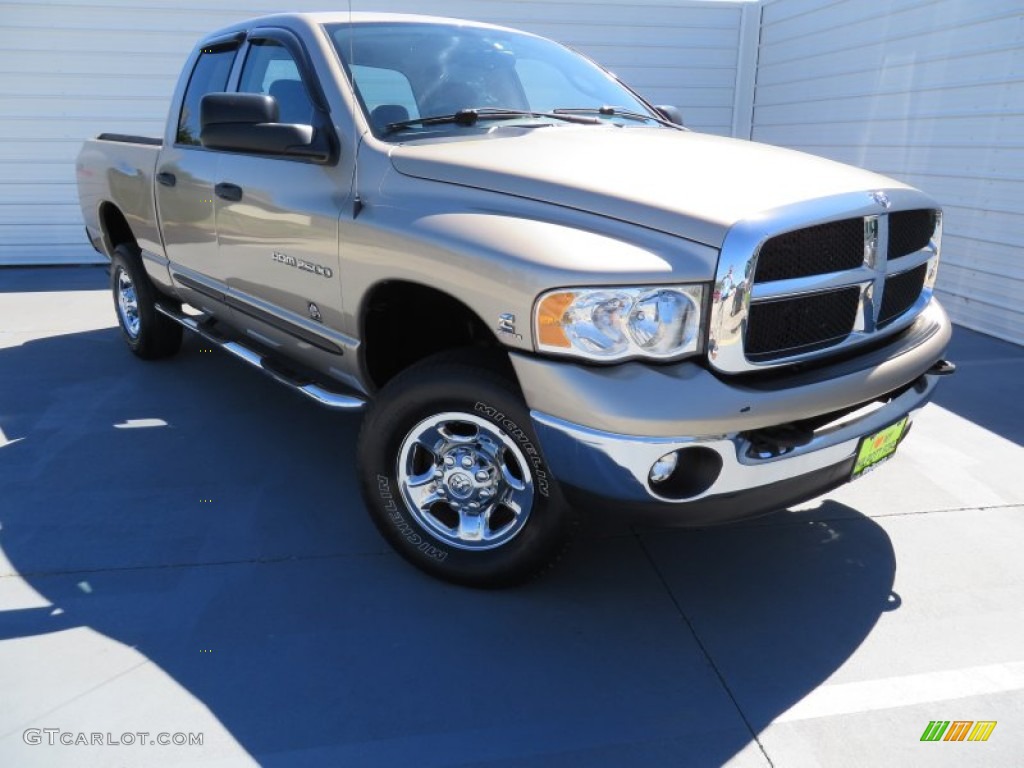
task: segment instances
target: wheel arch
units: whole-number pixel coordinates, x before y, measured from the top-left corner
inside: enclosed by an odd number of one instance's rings
[[[477,347],[490,352],[507,366],[507,372],[515,381],[515,375],[504,346],[476,312],[459,299],[442,290],[409,280],[384,280],[369,288],[360,310],[361,361],[367,380],[378,390],[399,373],[421,360],[441,352],[472,347]]]
[[[98,216],[104,243],[108,257],[112,257],[115,249],[120,245],[125,244],[134,249],[138,249],[138,242],[125,216],[117,205],[109,201],[104,201],[99,207]]]

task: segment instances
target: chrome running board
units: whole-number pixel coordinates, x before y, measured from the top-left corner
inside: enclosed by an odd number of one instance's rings
[[[276,381],[328,408],[346,411],[360,411],[367,406],[366,400],[355,395],[336,392],[314,383],[298,380],[282,371],[275,369],[267,357],[237,341],[223,338],[213,333],[202,325],[203,316],[194,317],[157,303],[155,307],[157,311],[198,335],[211,344],[222,349],[272,378]]]

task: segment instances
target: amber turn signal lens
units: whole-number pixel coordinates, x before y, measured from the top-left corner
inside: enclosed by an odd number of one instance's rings
[[[546,295],[537,310],[538,339],[541,345],[567,348],[572,345],[564,330],[563,318],[566,311],[572,304],[575,298],[575,294],[571,292],[560,292]]]

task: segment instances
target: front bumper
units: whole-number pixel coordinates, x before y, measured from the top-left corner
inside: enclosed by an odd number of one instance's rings
[[[824,493],[849,479],[861,439],[914,414],[928,402],[940,377],[949,371],[937,366],[952,334],[949,320],[934,300],[913,325],[885,346],[833,366],[755,383],[723,380],[690,362],[662,368],[638,365],[598,369],[513,355],[513,362],[531,408],[534,426],[549,466],[571,498],[609,506],[677,525],[704,525],[779,509]],[[649,480],[651,468],[660,457],[677,450],[701,460],[703,481],[667,495]],[[761,436],[781,426],[799,425],[804,437],[800,444],[783,446],[776,454],[764,451]],[[553,403],[565,403],[557,412],[543,406]]]

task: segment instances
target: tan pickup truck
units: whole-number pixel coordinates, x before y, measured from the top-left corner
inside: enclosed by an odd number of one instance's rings
[[[519,582],[554,562],[585,512],[598,506],[675,525],[704,525],[787,507],[860,476],[890,457],[950,364],[943,360],[951,324],[933,296],[943,219],[934,200],[897,181],[805,154],[688,131],[675,108],[654,106],[591,60],[546,39],[507,29],[461,21],[392,15],[294,14],[260,18],[216,32],[198,43],[183,68],[162,139],[104,134],[84,145],[76,167],[89,240],[110,259],[113,298],[123,337],[139,358],[173,356],[186,328],[330,409],[367,410],[358,445],[358,471],[370,515],[393,548],[419,567],[454,582],[490,586]]]

